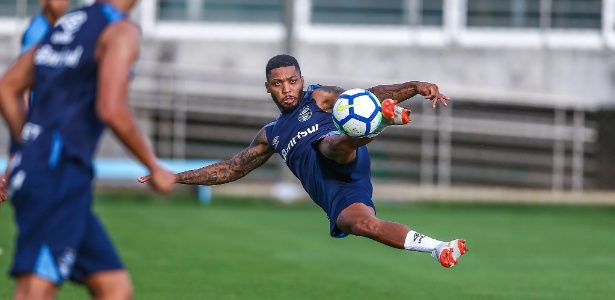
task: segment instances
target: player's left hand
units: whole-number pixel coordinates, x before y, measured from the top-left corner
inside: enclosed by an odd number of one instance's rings
[[[137,179],[139,181],[137,182],[144,183],[145,183],[149,181],[151,176],[149,175],[145,175],[147,176],[142,176]]]
[[[7,181],[3,178],[1,179],[0,180],[0,205],[6,201],[8,200],[8,196]]]
[[[442,105],[447,106],[446,100],[450,100],[450,97],[444,95],[440,93],[438,86],[432,83],[426,82],[418,82],[417,87],[418,93],[422,95],[426,99],[433,101],[432,108],[435,108],[439,100]]]
[[[173,188],[176,182],[176,175],[169,171],[160,167],[158,167],[153,169],[150,175],[143,176],[136,179],[141,183],[148,183],[151,188],[155,191],[160,193],[165,194],[169,193]]]
[[[176,176],[170,171],[160,167],[152,170],[152,172],[148,181],[150,188],[159,193],[165,194],[170,193],[173,188],[176,182]]]

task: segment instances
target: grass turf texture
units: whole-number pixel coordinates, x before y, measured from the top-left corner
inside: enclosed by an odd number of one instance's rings
[[[434,237],[448,240],[460,237],[468,239],[469,253],[463,257],[460,265],[445,270],[427,254],[392,249],[363,238],[354,237],[338,240],[328,237],[328,223],[323,212],[311,203],[284,205],[261,200],[214,199],[211,206],[200,206],[193,197],[175,197],[165,198],[149,195],[97,196],[95,208],[109,231],[132,277],[137,299],[449,299],[608,299],[615,295],[615,261],[614,248],[615,208],[570,206],[527,206],[448,204],[377,204],[381,218],[408,224],[414,229]],[[4,251],[0,256],[0,299],[10,299],[14,283],[5,275],[10,263],[15,232],[10,204],[0,207],[0,247]],[[72,284],[65,284],[56,299],[87,299],[85,289]]]

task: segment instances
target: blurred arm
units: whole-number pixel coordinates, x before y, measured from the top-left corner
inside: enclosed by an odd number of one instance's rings
[[[138,57],[140,38],[138,30],[134,25],[127,21],[120,21],[105,30],[97,47],[97,57],[99,62],[98,91],[96,105],[97,113],[102,122],[109,126],[122,143],[151,171],[158,167],[157,160],[151,147],[138,127],[136,120],[128,103],[129,81],[131,67]]]
[[[0,81],[0,110],[10,131],[11,137],[11,143],[19,143],[21,139],[21,133],[26,117],[26,110],[22,96],[25,90],[26,92],[34,81],[34,66],[33,61],[35,49],[31,49],[20,56],[13,66],[7,71]],[[2,175],[3,180],[8,179],[8,174],[10,163],[13,157],[14,153],[9,153],[9,160],[7,166]],[[2,184],[1,190],[6,190],[5,184]],[[6,197],[6,193],[1,193],[2,197]]]
[[[21,139],[21,131],[25,122],[25,117],[26,110],[23,103],[22,96],[24,92],[31,86],[34,80],[34,66],[33,61],[35,49],[31,49],[19,57],[15,64],[7,71],[0,81],[0,110],[9,128],[12,137],[19,142]]]
[[[154,190],[165,193],[171,191],[175,182],[175,175],[160,166],[156,156],[149,142],[138,127],[128,102],[128,88],[131,68],[138,56],[140,39],[138,28],[126,19],[110,26],[103,33],[96,48],[96,57],[99,63],[98,86],[96,105],[96,110],[101,121],[111,128],[120,141],[134,154],[136,158],[148,168],[152,175],[152,179],[149,183]]]

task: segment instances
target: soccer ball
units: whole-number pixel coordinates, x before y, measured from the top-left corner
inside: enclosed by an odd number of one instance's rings
[[[379,126],[382,118],[380,102],[377,97],[368,90],[360,89],[352,89],[344,92],[338,97],[333,107],[332,116],[334,124],[340,132],[351,137],[365,137],[373,133]]]

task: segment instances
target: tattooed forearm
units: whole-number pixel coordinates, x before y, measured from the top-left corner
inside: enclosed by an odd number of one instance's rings
[[[257,168],[263,165],[275,152],[269,145],[267,141],[266,131],[263,127],[257,134],[250,146],[237,154],[230,159],[207,166],[199,169],[182,172],[177,175],[177,183],[199,185],[218,185],[238,180]]]
[[[385,99],[392,99],[401,102],[410,98],[418,94],[417,81],[410,81],[410,82],[388,85],[381,85],[370,88],[368,90],[378,97],[381,101]]]
[[[177,182],[183,184],[206,185],[214,185],[222,183],[220,179],[228,176],[229,172],[229,161],[224,161],[215,164],[198,169],[182,172],[177,175]]]
[[[257,147],[249,147],[228,160],[216,163],[199,169],[182,172],[177,175],[177,182],[182,184],[205,185],[218,185],[234,181],[243,177],[266,162],[272,154],[260,153]]]

